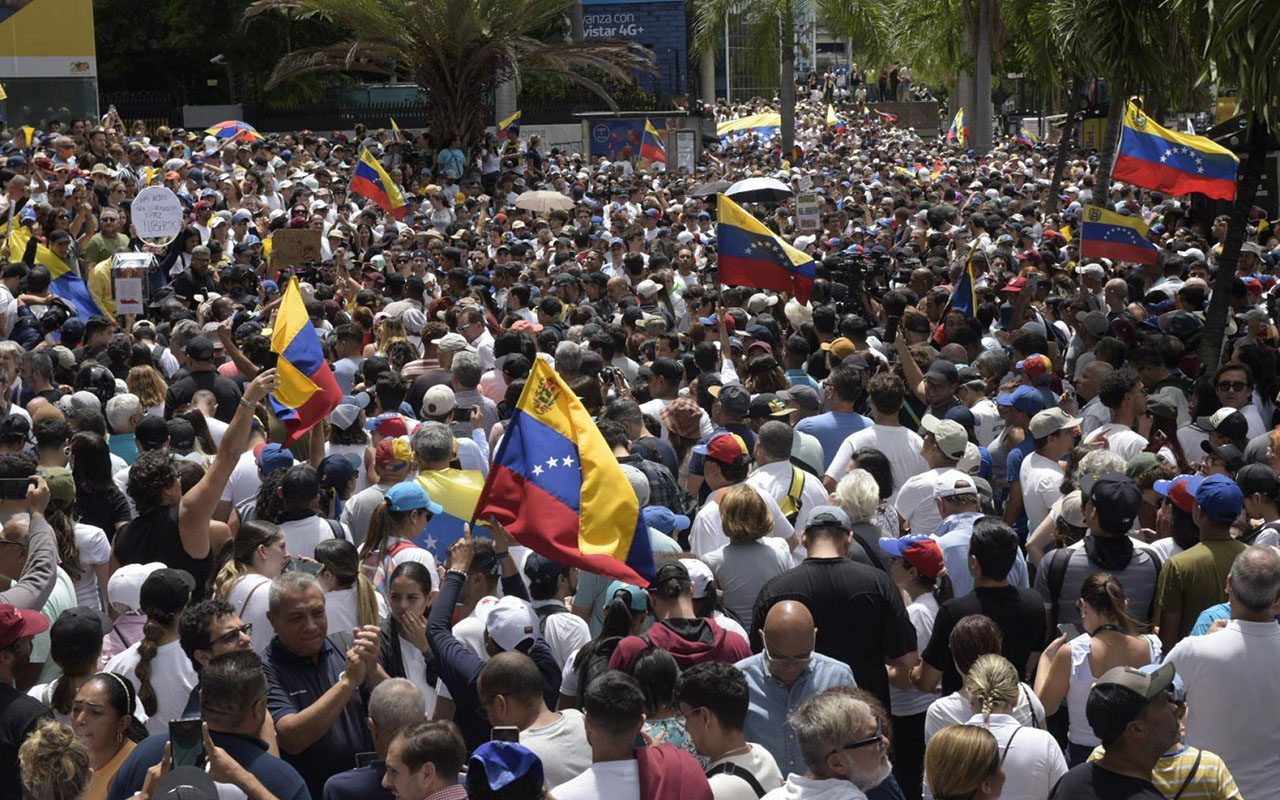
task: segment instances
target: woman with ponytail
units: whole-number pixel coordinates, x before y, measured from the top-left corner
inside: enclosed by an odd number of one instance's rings
[[[89,677],[80,687],[75,695],[72,714],[75,737],[88,748],[93,769],[93,778],[84,794],[84,800],[105,800],[114,777],[137,743],[147,737],[147,730],[138,720],[135,713],[138,703],[132,684],[114,673],[100,672]]]
[[[71,725],[73,701],[80,686],[95,672],[102,649],[103,636],[110,631],[110,621],[104,614],[84,608],[74,607],[62,612],[49,628],[50,658],[63,673],[52,681],[35,685],[26,693],[51,709],[57,721]]]
[[[242,622],[253,624],[254,651],[262,652],[274,635],[274,629],[267,617],[269,586],[272,580],[283,572],[290,559],[286,546],[284,533],[273,523],[255,520],[241,524],[234,538],[223,545],[215,565],[213,584],[211,594],[226,600],[235,608]]]
[[[354,627],[368,625],[378,626],[388,613],[385,599],[375,589],[371,581],[360,573],[358,556],[354,544],[342,539],[330,539],[317,543],[314,556],[320,567],[317,579],[324,591],[329,634],[341,631],[350,632]]]
[[[1068,769],[1061,749],[1050,732],[1033,727],[1024,727],[1011,713],[1019,698],[1019,677],[1011,662],[999,655],[989,654],[980,656],[965,676],[964,688],[970,700],[973,714],[966,724],[986,728],[996,738],[1006,779],[1001,797],[1007,800],[1046,800],[1052,789]]]
[[[414,561],[407,561],[397,567],[391,575],[389,613],[382,624],[380,663],[389,676],[406,678],[419,688],[425,698],[428,717],[432,715],[436,702],[437,694],[435,690],[437,679],[426,634],[427,617],[431,607],[432,575],[425,565]]]
[[[63,467],[55,467],[41,470],[50,490],[50,503],[45,515],[55,534],[60,567],[72,581],[77,605],[98,610],[108,608],[107,584],[110,574],[109,565],[111,547],[106,533],[100,528],[79,523],[76,507],[76,484],[70,471]]]
[[[577,707],[588,683],[607,670],[613,651],[623,638],[641,633],[648,614],[648,598],[644,589],[615,580],[609,586],[604,595],[604,621],[597,637],[569,655],[564,665],[559,708]]]
[[[1124,587],[1116,577],[1108,573],[1094,573],[1084,581],[1078,606],[1085,631],[1072,637],[1060,636],[1049,644],[1041,654],[1035,680],[1035,690],[1049,715],[1055,714],[1065,699],[1069,718],[1067,761],[1072,766],[1084,762],[1100,741],[1088,723],[1085,710],[1090,689],[1100,676],[1113,667],[1126,666],[1137,668],[1158,662],[1162,655],[1160,639],[1153,635],[1141,635],[1128,611]]]
[[[442,506],[432,501],[425,489],[415,482],[407,481],[393,485],[386,493],[383,504],[374,510],[359,553],[361,573],[370,579],[384,596],[390,589],[386,584],[388,576],[402,563],[415,560],[427,567],[433,576],[437,576],[437,563],[431,552],[417,546],[414,542],[422,533],[434,515],[442,512]],[[433,581],[431,603],[439,589],[438,577]]]
[[[912,535],[901,538],[880,538],[878,547],[890,559],[890,576],[902,593],[908,614],[916,633],[919,652],[923,652],[931,637],[939,605],[953,597],[951,581],[947,574],[943,553],[932,536]],[[895,772],[904,787],[915,787],[921,784],[925,746],[925,726],[929,707],[939,695],[914,688],[910,680],[910,671],[889,666]],[[841,485],[851,478],[846,476]]]
[[[181,570],[166,568],[154,571],[142,585],[140,593],[140,608],[147,616],[142,639],[109,661],[105,671],[115,673],[132,683],[145,713],[147,730],[153,734],[167,732],[169,720],[180,718],[198,678],[179,641],[179,617],[190,601],[196,583],[191,574]]]

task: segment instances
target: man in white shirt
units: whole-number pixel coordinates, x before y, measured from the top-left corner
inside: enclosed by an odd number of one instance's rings
[[[1185,687],[1188,705],[1186,736],[1188,744],[1217,753],[1227,765],[1244,798],[1267,800],[1280,799],[1280,783],[1274,779],[1280,768],[1280,672],[1274,668],[1280,661],[1280,627],[1276,623],[1276,606],[1280,599],[1280,551],[1270,546],[1253,546],[1236,556],[1228,576],[1227,593],[1232,617],[1223,630],[1183,639],[1168,654],[1165,662],[1173,664]]]
[[[939,419],[931,414],[926,414],[921,423],[925,435],[922,441],[921,455],[929,467],[927,471],[911,476],[899,487],[896,504],[899,515],[908,521],[914,534],[932,535],[943,520],[936,501],[939,476],[956,468],[957,463],[964,455],[968,441],[967,434],[962,425],[952,420]]]
[[[966,367],[958,370],[959,384],[957,391],[958,396],[974,416],[975,424],[975,435],[980,446],[989,447],[1003,429],[1004,425],[995,402],[985,394],[986,384],[980,370],[974,367]]]
[[[578,570],[559,563],[538,553],[529,551],[521,568],[530,594],[531,603],[539,619],[540,627],[539,635],[546,642],[558,664],[563,668],[570,655],[592,639],[587,621],[569,611],[565,599],[576,595]]]
[[[681,674],[676,690],[676,698],[691,738],[699,755],[709,760],[707,774],[714,800],[753,800],[782,785],[782,776],[774,758],[763,746],[747,742],[743,731],[749,708],[749,687],[744,673],[732,665],[719,662],[707,662],[690,667]]]
[[[1222,406],[1237,409],[1243,414],[1248,422],[1247,436],[1251,439],[1262,435],[1271,429],[1269,420],[1263,420],[1254,400],[1254,377],[1250,368],[1240,361],[1230,361],[1218,368],[1215,384],[1216,393]]]
[[[750,467],[751,458],[741,437],[731,433],[722,433],[715,436],[705,445],[696,445],[693,452],[704,456],[704,478],[712,493],[694,519],[690,530],[690,550],[699,558],[729,542],[722,528],[719,505],[720,490],[746,481]],[[787,540],[790,549],[794,550],[798,541],[794,529],[771,494],[749,483],[764,500],[774,518],[774,528],[770,535]]]
[[[1111,410],[1103,405],[1099,393],[1101,381],[1115,369],[1108,361],[1093,361],[1083,368],[1075,384],[1077,405],[1083,404],[1079,411],[1082,421],[1082,431],[1086,436],[1098,428],[1111,422]]]
[[[923,472],[929,468],[920,452],[924,442],[920,436],[901,425],[899,417],[907,389],[901,378],[890,373],[881,373],[872,377],[867,384],[874,424],[852,434],[840,445],[823,478],[824,485],[831,491],[848,470],[853,453],[862,448],[874,448],[883,453],[889,461],[895,489],[889,502],[896,502],[899,488],[912,476]]]
[[[1142,382],[1136,371],[1129,367],[1113,371],[1102,379],[1099,394],[1102,404],[1111,410],[1111,422],[1098,428],[1083,440],[1085,444],[1100,441],[1106,441],[1106,448],[1128,462],[1132,457],[1146,448],[1148,441],[1139,429],[1150,430],[1151,418],[1146,416],[1147,400]]]
[[[1051,507],[1061,496],[1061,485],[1064,475],[1064,470],[1059,462],[1071,452],[1081,419],[1072,417],[1060,408],[1055,407],[1037,413],[1032,419],[1029,428],[1035,443],[1035,451],[1023,460],[1020,471],[1019,482],[1028,519],[1028,530],[1034,531],[1048,514]]]
[[[790,457],[797,432],[785,422],[772,420],[759,427],[755,449],[756,468],[748,477],[746,482],[768,494],[779,504],[784,514],[793,519],[793,529],[804,530],[812,509],[828,503],[829,494],[817,476],[792,464]]]

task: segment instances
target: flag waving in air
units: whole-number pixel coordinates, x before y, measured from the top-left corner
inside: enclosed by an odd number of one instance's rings
[[[666,151],[662,136],[646,117],[645,127],[640,149],[640,157],[654,163],[666,163]]]
[[[497,124],[497,136],[500,140],[508,137],[517,138],[519,134],[521,111],[517,110],[511,115]]]
[[[1169,130],[1159,125],[1130,101],[1124,119],[1112,177],[1140,187],[1175,195],[1199,192],[1211,198],[1233,201],[1236,193],[1236,175],[1240,160],[1231,151],[1208,138]]]
[[[654,575],[654,560],[646,524],[636,495],[616,458],[580,400],[549,364],[537,358],[517,404],[475,510],[477,520],[497,519],[518,542],[560,563],[639,586],[646,586]]]
[[[718,198],[717,240],[719,245],[718,276],[721,282],[728,285],[754,286],[793,294],[801,304],[807,303],[816,275],[816,266],[813,258],[788,244],[722,193]]]
[[[407,205],[401,192],[386,172],[369,151],[365,149],[356,165],[350,184],[350,190],[367,198],[399,220],[403,219],[407,212]]]
[[[275,322],[270,350],[278,354],[277,368],[280,382],[279,387],[269,397],[274,413],[285,425],[287,433],[284,445],[289,446],[314,425],[325,418],[339,403],[343,395],[327,362],[318,335],[308,315],[296,276],[290,278]]]
[[[1019,127],[1018,143],[1022,145],[1033,147],[1038,144],[1038,139],[1034,134],[1025,127]]]
[[[403,135],[394,118],[389,118],[392,130],[391,135],[391,141],[395,143],[405,144],[405,140]]]
[[[947,141],[954,141],[962,148],[966,146],[969,138],[969,130],[966,124],[964,114],[964,109],[960,108],[955,116],[951,125],[946,135]]]
[[[28,260],[26,252],[32,240],[31,229],[22,225],[16,225],[6,233],[11,262],[26,261],[30,264],[44,266],[51,276],[50,289],[52,293],[64,299],[76,309],[77,316],[86,320],[91,316],[102,314],[83,279],[54,251],[36,241],[32,256]]]
[[[1108,258],[1112,260],[1156,266],[1160,250],[1149,239],[1148,228],[1139,218],[1127,216],[1095,206],[1084,207],[1080,232],[1080,254],[1082,258]]]

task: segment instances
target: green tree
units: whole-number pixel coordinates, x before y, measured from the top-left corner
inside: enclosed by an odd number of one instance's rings
[[[510,81],[518,87],[523,76],[557,76],[587,88],[612,104],[608,82],[633,83],[636,71],[656,72],[654,55],[646,48],[624,40],[546,41],[535,34],[561,24],[574,0],[255,0],[246,11],[246,19],[276,11],[294,19],[323,19],[344,32],[336,44],[295,49],[279,60],[267,85],[269,89],[299,76],[325,72],[394,75],[416,82],[433,111],[431,133],[441,144],[457,136],[465,143],[477,142],[486,124],[485,100],[499,84]]]

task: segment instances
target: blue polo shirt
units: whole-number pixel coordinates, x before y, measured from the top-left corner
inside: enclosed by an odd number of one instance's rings
[[[325,783],[322,800],[393,800],[393,793],[382,786],[382,780],[385,773],[385,762],[379,761],[334,775]]]
[[[234,760],[251,773],[279,800],[312,800],[306,784],[297,770],[284,761],[268,752],[268,745],[259,737],[211,731],[210,736],[215,744],[227,752]],[[148,768],[159,763],[169,739],[168,734],[155,734],[140,742],[122,764],[112,781],[108,794],[108,800],[126,800],[142,789]]]
[[[139,453],[134,432],[127,433],[111,433],[107,441],[109,451],[123,460],[130,466],[136,461]]]
[[[327,636],[317,660],[297,655],[283,648],[278,637],[274,637],[263,653],[262,659],[268,683],[267,708],[277,726],[281,719],[310,707],[338,682],[345,669],[345,653]],[[372,739],[366,723],[367,691],[363,685],[353,694],[340,715],[322,737],[299,754],[283,753],[284,759],[306,778],[307,785],[312,797],[322,797],[325,782],[329,777],[355,767],[355,753],[373,751]]]
[[[795,430],[815,436],[823,449],[824,471],[829,467],[840,446],[848,436],[873,424],[871,419],[855,412],[825,412],[799,421],[795,426]]]

